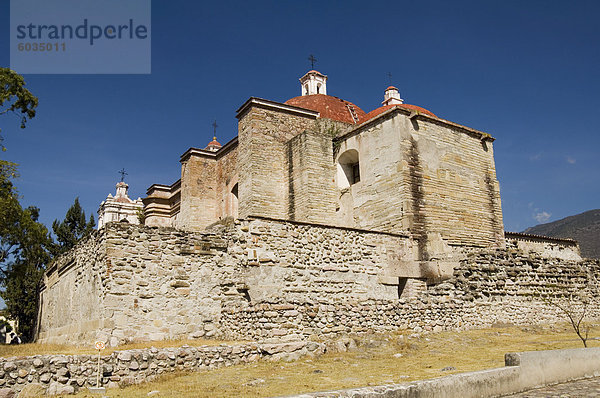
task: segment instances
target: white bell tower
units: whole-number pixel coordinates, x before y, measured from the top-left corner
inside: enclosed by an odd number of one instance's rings
[[[403,99],[401,99],[399,92],[397,88],[393,86],[389,86],[385,91],[384,100],[381,104],[385,106],[388,105],[392,105],[403,104]]]
[[[322,74],[316,70],[312,70],[308,72],[300,79],[302,92],[302,96],[318,94],[327,94],[326,88],[327,76]]]

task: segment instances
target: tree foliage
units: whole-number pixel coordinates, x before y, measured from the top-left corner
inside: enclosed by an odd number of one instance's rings
[[[86,215],[79,202],[78,198],[76,198],[73,205],[67,210],[65,218],[63,221],[55,220],[52,225],[53,230],[58,242],[54,250],[54,254],[59,254],[67,251],[73,247],[81,239],[89,235],[94,230],[95,224],[93,215],[90,216],[89,221],[86,222]]]
[[[46,227],[38,221],[39,209],[33,206],[23,209],[20,204],[18,194],[11,181],[16,175],[16,165],[0,160],[0,283],[3,288],[0,295],[4,300],[7,307],[6,312],[9,318],[17,320],[18,332],[24,340],[29,341],[34,337],[38,300],[37,288],[47,264],[51,258],[49,250],[52,246],[52,240]]]
[[[6,306],[5,315],[9,318],[17,321],[17,331],[25,341],[30,341],[34,337],[38,303],[38,286],[46,266],[51,257],[49,250],[52,248],[52,239],[46,227],[38,221],[39,209],[35,207],[22,208],[18,194],[12,182],[17,175],[16,164],[0,160],[0,288],[0,296],[4,299]],[[24,78],[8,68],[0,68],[0,115],[12,113],[20,117],[20,127],[25,128],[27,120],[35,117],[38,100],[25,86]],[[0,136],[0,149],[5,150]]]
[[[20,119],[20,127],[25,128],[27,120],[36,116],[36,108],[38,104],[38,98],[33,95],[25,86],[25,82],[22,76],[10,69],[0,67],[0,115],[11,113],[17,115]],[[5,149],[1,143],[3,139],[0,134],[0,148]]]

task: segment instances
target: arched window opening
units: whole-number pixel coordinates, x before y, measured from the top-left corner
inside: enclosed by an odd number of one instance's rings
[[[357,150],[351,149],[339,156],[338,161],[338,185],[340,189],[346,188],[360,181],[360,169],[359,154]]]
[[[321,85],[322,84],[318,84],[317,87],[317,94],[319,94],[320,93]]]

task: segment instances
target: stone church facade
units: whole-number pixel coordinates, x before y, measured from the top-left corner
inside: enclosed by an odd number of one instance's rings
[[[404,103],[395,87],[387,87],[381,107],[366,113],[353,103],[326,94],[327,76],[311,70],[300,79],[303,95],[281,103],[252,97],[238,109],[239,135],[223,146],[214,140],[206,149],[191,148],[181,156],[181,179],[169,186],[153,184],[144,200],[147,226],[170,226],[189,231],[200,231],[223,219],[257,216],[395,233],[409,232],[426,242],[429,237],[459,246],[503,246],[504,242],[499,186],[495,171],[492,137],[488,134],[442,119],[424,108]],[[428,257],[424,246],[422,256]]]
[[[561,298],[587,287],[599,264],[581,260],[576,241],[504,233],[499,187],[494,165],[493,136],[444,119],[421,107],[404,103],[395,87],[385,89],[382,106],[367,113],[349,101],[327,95],[327,76],[312,70],[300,79],[302,95],[282,103],[251,97],[237,110],[238,136],[222,146],[215,138],[204,148],[190,148],[181,157],[181,178],[170,185],[152,184],[144,201],[145,226],[109,222],[101,231],[53,263],[47,271],[41,288],[38,339],[50,342],[79,342],[102,338],[114,345],[132,340],[216,336],[235,338],[294,337],[404,328],[427,330],[484,326],[503,320],[521,323],[556,320],[556,310],[541,300],[532,304],[531,295],[547,294]]]

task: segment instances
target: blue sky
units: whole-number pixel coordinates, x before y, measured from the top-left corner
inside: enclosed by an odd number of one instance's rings
[[[131,197],[143,196],[152,183],[170,184],[180,177],[179,156],[190,147],[203,147],[212,139],[212,120],[219,122],[218,139],[223,143],[237,135],[236,109],[252,95],[282,102],[301,93],[298,79],[311,67],[306,57],[312,53],[318,60],[315,68],[328,75],[328,93],[354,102],[367,112],[379,106],[391,71],[393,83],[407,103],[423,106],[440,117],[490,133],[496,138],[494,146],[506,230],[520,231],[541,221],[550,221],[599,207],[600,182],[598,161],[600,92],[598,69],[600,62],[600,1],[421,1],[369,2],[341,1],[205,2],[153,0],[152,5],[152,73],[148,75],[25,75],[28,87],[40,100],[37,116],[21,131],[15,117],[3,115],[0,122],[7,149],[0,157],[19,163],[20,177],[16,183],[25,204],[41,207],[41,220],[49,226],[54,218],[62,218],[77,195],[88,214],[95,213],[101,201],[113,192],[120,168],[126,168]],[[9,66],[9,1],[0,0],[0,66]]]

